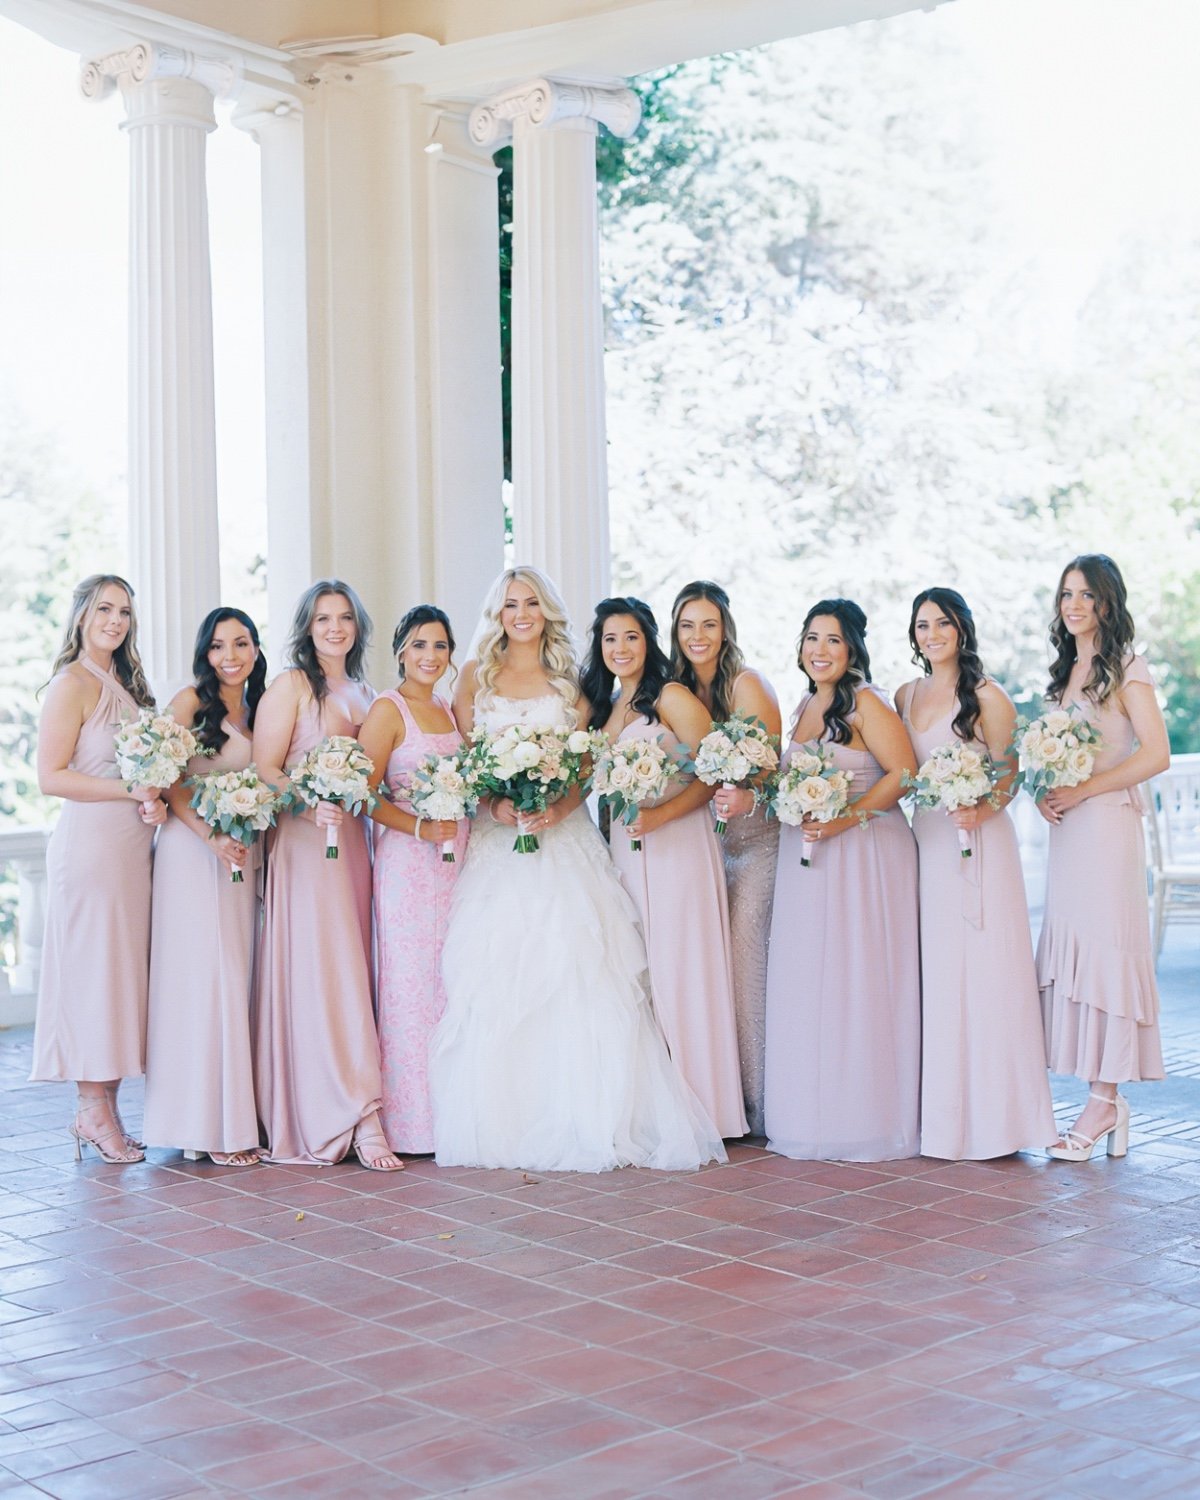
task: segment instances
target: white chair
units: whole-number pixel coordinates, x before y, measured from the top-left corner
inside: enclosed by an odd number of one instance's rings
[[[1144,799],[1155,959],[1160,955],[1167,921],[1200,921],[1200,754],[1173,756],[1170,768],[1149,783]]]

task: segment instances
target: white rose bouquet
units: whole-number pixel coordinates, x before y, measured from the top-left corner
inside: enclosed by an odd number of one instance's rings
[[[479,772],[476,759],[466,747],[450,755],[429,755],[418,765],[408,778],[407,794],[414,812],[420,818],[434,821],[455,820],[474,815],[480,797]],[[455,863],[453,842],[442,843],[442,862]]]
[[[936,747],[918,769],[915,778],[905,771],[902,776],[902,784],[910,793],[916,806],[927,809],[939,808],[948,813],[975,806],[985,800],[994,808],[999,808],[999,798],[995,790],[998,775],[996,766],[985,752],[959,742],[949,745]],[[965,828],[957,828],[961,858],[972,858],[970,834]]]
[[[700,741],[694,761],[696,777],[707,785],[720,785],[727,790],[747,786],[765,773],[773,772],[779,766],[777,749],[764,723],[752,715],[734,714],[728,721],[713,724],[711,731]],[[726,831],[726,822],[718,818],[715,831],[720,835]]]
[[[114,739],[118,772],[128,785],[164,789],[178,781],[189,759],[201,752],[195,735],[168,712],[160,713],[151,708],[145,708],[117,729]]]
[[[190,778],[186,784],[194,788],[190,806],[210,828],[213,835],[225,833],[249,849],[268,828],[274,826],[282,798],[274,787],[261,780],[254,765],[239,771],[214,772],[204,776]],[[243,875],[239,869],[231,872],[231,883],[242,883]]]
[[[815,741],[800,745],[785,768],[774,778],[768,808],[783,823],[793,826],[802,825],[806,819],[820,823],[830,822],[844,814],[849,807],[849,791],[855,773],[836,766],[830,748]],[[802,867],[811,867],[811,852],[807,847],[801,857]]]
[[[491,737],[481,733],[473,745],[468,763],[477,777],[478,793],[512,800],[518,815],[518,835],[513,849],[521,854],[538,851],[537,837],[523,827],[523,815],[541,811],[585,781],[587,760],[595,748],[595,736],[588,730],[516,724]]]
[[[1054,787],[1072,787],[1087,781],[1092,774],[1096,755],[1102,747],[1102,737],[1088,719],[1076,712],[1059,708],[1031,720],[1019,719],[1012,749],[1019,757],[1022,769],[1020,780],[1038,803]]]
[[[669,753],[659,740],[633,739],[610,744],[606,738],[598,751],[592,785],[602,804],[626,824],[634,823],[644,805],[662,798],[672,781],[683,773],[685,766]],[[630,850],[641,852],[642,840],[631,837]]]
[[[374,807],[379,798],[371,791],[370,780],[373,769],[371,761],[356,739],[346,736],[330,736],[314,746],[291,771],[289,788],[282,801],[295,815],[305,807],[315,808],[320,802],[334,803],[354,815]],[[338,859],[338,829],[329,825],[326,829],[326,859]]]

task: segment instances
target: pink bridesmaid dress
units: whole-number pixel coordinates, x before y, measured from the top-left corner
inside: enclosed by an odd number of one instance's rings
[[[897,806],[829,840],[810,845],[811,867],[800,865],[806,847],[801,827],[781,828],[768,963],[765,1077],[765,1119],[770,1149],[792,1158],[868,1161],[904,1158],[917,1155],[921,1035],[916,846],[904,814]],[[835,764],[854,773],[851,795],[857,801],[884,773],[870,751],[829,743]],[[784,749],[784,766],[797,748],[794,740]]]
[[[262,856],[261,841],[251,847],[242,884],[232,882],[228,868],[201,837],[177,817],[170,817],[159,833],[154,860],[149,1003],[143,1133],[148,1144],[198,1152],[230,1153],[258,1146],[250,1038],[250,1004]],[[193,757],[183,774],[197,776],[244,769],[251,761],[251,742],[227,721],[222,725],[228,737],[214,757]]]
[[[445,1008],[446,999],[441,970],[441,956],[454,885],[465,855],[468,828],[464,820],[454,842],[455,863],[443,862],[441,845],[422,841],[398,830],[377,826],[374,872],[374,897],[377,1011],[383,1086],[383,1126],[392,1151],[413,1154],[433,1153],[434,1143],[428,1072],[429,1039]],[[381,695],[395,704],[405,721],[405,740],[389,757],[385,777],[397,806],[410,813],[414,810],[404,794],[408,776],[430,755],[452,755],[462,741],[458,730],[430,734],[421,730],[403,694],[393,690]]]
[[[326,859],[326,832],[305,817],[283,813],[269,848],[257,990],[252,1027],[255,1077],[259,1111],[272,1161],[321,1164],[340,1161],[350,1150],[355,1127],[381,1105],[381,1079],[371,991],[371,868],[363,819],[345,817],[339,829],[339,859]],[[356,735],[359,727],[346,719],[336,703],[328,700],[322,709],[310,697],[298,715],[285,766],[288,770],[327,735]]]
[[[1060,824],[1050,826],[1045,913],[1036,958],[1045,1032],[1046,1059],[1053,1072],[1074,1075],[1085,1081],[1114,1083],[1161,1079],[1164,1073],[1159,1026],[1159,999],[1150,934],[1140,794],[1136,787],[1092,797],[1066,812]],[[1098,773],[1120,765],[1134,751],[1134,728],[1114,695],[1100,706],[1085,698],[1061,705],[1076,708],[1097,727],[1103,742],[1093,770]],[[1125,665],[1125,681],[1154,685],[1145,659],[1135,655]]]
[[[971,833],[972,858],[962,858],[955,823],[940,809],[916,809],[912,826],[918,845],[922,1003],[921,1155],[949,1159],[989,1159],[1053,1141],[1056,1131],[1047,1076],[1027,906],[1016,833],[1006,809]],[[939,746],[953,743],[956,706],[925,730],[917,730],[905,709],[904,717],[919,765]],[[987,745],[977,737],[972,744],[986,755]]]
[[[47,910],[31,1079],[105,1082],[142,1074],[144,1067],[149,951],[153,828],[144,825],[134,800],[90,803],[65,800],[47,848]],[[86,775],[118,779],[113,735],[123,721],[136,717],[138,706],[116,676],[82,656],[77,659],[100,683],[100,699],[81,729],[69,768]]]
[[[609,840],[612,858],[624,886],[639,910],[646,942],[653,1007],[676,1065],[723,1138],[741,1137],[749,1131],[743,1101],[732,974],[730,932],[722,854],[709,807],[702,806],[643,837],[641,850],[635,852],[621,822],[614,822]],[[667,726],[640,715],[623,729],[618,739],[660,740],[669,752],[681,743]],[[688,783],[677,779],[667,797],[677,795]]]

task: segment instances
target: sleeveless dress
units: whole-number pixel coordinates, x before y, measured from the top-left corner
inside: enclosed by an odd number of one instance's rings
[[[443,862],[441,845],[420,841],[398,830],[375,824],[374,897],[377,1011],[383,1094],[382,1120],[391,1150],[412,1154],[432,1153],[434,1147],[428,1076],[429,1038],[445,1007],[445,993],[441,975],[441,957],[453,889],[464,858],[468,832],[463,824],[455,841],[456,863]],[[403,793],[409,775],[427,756],[453,754],[462,741],[457,730],[429,734],[420,729],[404,696],[395,690],[381,695],[396,705],[405,722],[405,741],[390,755],[384,777],[398,807],[411,814],[413,808]]]
[[[258,1146],[250,1039],[250,1003],[260,902],[261,839],[249,849],[242,883],[232,883],[228,868],[200,836],[174,815],[159,830],[154,859],[149,1001],[143,1134],[148,1144],[202,1152],[229,1153]],[[187,763],[185,777],[245,769],[251,760],[251,741],[225,720],[226,740],[214,758],[196,756]]]
[[[143,1073],[144,1066],[149,950],[153,828],[143,824],[135,801],[88,803],[66,799],[47,846],[47,911],[35,1030],[31,1080],[105,1082]],[[82,655],[77,660],[100,682],[99,702],[82,726],[69,766],[82,774],[118,780],[113,736],[121,723],[135,717],[139,707],[117,677]]]
[[[722,842],[730,927],[734,1001],[743,1095],[750,1134],[761,1136],[765,1133],[763,1109],[766,983],[771,912],[780,834],[778,821],[766,817],[766,809],[759,805],[749,815],[728,819]]]
[[[800,865],[805,846],[801,827],[781,828],[768,968],[766,1033],[765,1112],[769,1148],[796,1159],[885,1160],[916,1156],[919,1144],[920,993],[916,845],[903,813],[897,806],[830,840],[810,845],[811,867]],[[836,765],[855,773],[850,794],[857,801],[883,776],[882,768],[869,751],[829,744]],[[786,766],[798,746],[792,740],[781,761]]]
[[[372,1007],[371,970],[371,870],[363,818],[345,818],[339,829],[339,858],[325,859],[325,831],[304,817],[282,814],[269,849],[257,991],[252,1031],[257,1099],[271,1161],[321,1164],[340,1161],[350,1149],[355,1126],[380,1106],[381,1088],[378,1045]],[[289,769],[326,736],[358,734],[336,703],[328,700],[322,709],[310,697],[300,709],[284,766]]]
[[[1072,1074],[1088,1082],[1120,1082],[1162,1079],[1164,1071],[1158,1020],[1159,1000],[1149,926],[1144,839],[1139,790],[1135,787],[1091,797],[1066,813],[1061,823],[1050,827],[1045,911],[1036,960],[1042,1003],[1047,1063],[1055,1073]],[[1096,773],[1117,767],[1133,753],[1134,728],[1114,696],[1099,706],[1086,699],[1063,702],[1063,708],[1077,707],[1097,728],[1104,742],[1093,767]],[[1126,663],[1124,681],[1154,685],[1145,659],[1135,655]]]
[[[454,892],[443,955],[447,1008],[433,1036],[429,1062],[436,1156],[440,1164],[597,1172],[628,1164],[683,1171],[726,1156],[718,1134],[671,1060],[648,1000],[645,952],[632,904],[619,883],[600,833],[582,807],[539,835],[538,853],[514,853],[515,830],[482,812],[472,825],[465,862]],[[477,699],[476,725],[493,734],[513,723],[567,725],[570,711],[557,693],[519,701],[494,694],[487,706]]]
[[[921,1155],[949,1159],[989,1159],[1053,1141],[1057,1134],[1047,1076],[1027,906],[1016,833],[1006,808],[971,833],[972,858],[962,859],[955,823],[942,810],[917,808],[912,825],[918,848],[922,993]],[[904,718],[920,766],[936,747],[956,742],[952,726],[958,704],[924,731],[913,726],[906,703]],[[988,746],[976,735],[972,745],[986,755]]]
[[[724,1138],[740,1137],[749,1131],[743,1103],[730,955],[730,929],[721,852],[709,806],[703,805],[644,836],[641,851],[634,851],[622,825],[613,826],[610,842],[613,863],[640,913],[647,949],[653,1006],[675,1063]],[[637,715],[620,733],[617,740],[659,740],[670,754],[681,742],[665,724]],[[682,778],[673,781],[664,800],[677,796],[690,783]]]

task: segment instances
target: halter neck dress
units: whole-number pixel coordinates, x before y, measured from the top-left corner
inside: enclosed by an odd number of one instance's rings
[[[255,944],[260,915],[261,839],[250,847],[242,883],[235,883],[206,838],[173,815],[159,831],[154,861],[149,1004],[143,1134],[148,1144],[201,1152],[230,1153],[258,1146],[250,1036],[250,1007]],[[244,769],[251,763],[251,741],[225,719],[226,740],[214,757],[193,757],[184,776],[200,776]]]
[[[441,961],[453,889],[465,855],[468,829],[464,820],[454,843],[455,863],[443,862],[441,846],[384,825],[376,825],[373,898],[375,929],[377,1015],[383,1086],[382,1120],[392,1150],[413,1154],[432,1153],[434,1145],[427,1060],[431,1035],[446,1006]],[[396,706],[405,723],[405,740],[390,754],[384,778],[397,806],[407,812],[414,811],[407,796],[408,778],[422,761],[432,755],[453,755],[463,740],[456,727],[444,732],[423,732],[402,692],[392,690],[381,695]],[[435,703],[454,721],[451,707],[436,698]]]
[[[151,896],[151,858],[154,830],[141,822],[138,805],[132,799],[91,803],[66,799],[47,848],[47,908],[31,1079],[108,1082],[144,1072]],[[114,674],[81,655],[77,660],[100,684],[98,703],[81,727],[69,768],[90,776],[118,779],[113,736],[122,723],[136,717],[140,707]]]
[[[269,849],[258,979],[252,1034],[258,1107],[272,1161],[321,1164],[339,1161],[349,1152],[355,1127],[379,1107],[381,1096],[379,1052],[372,1006],[371,963],[371,868],[363,819],[346,817],[339,828],[339,859],[325,858],[325,831],[303,816],[282,814]],[[332,698],[319,705],[308,696],[299,709],[284,768],[290,771],[311,748],[330,735],[356,735],[359,729]]]
[[[770,1148],[791,1158],[869,1161],[915,1157],[919,1146],[920,995],[916,847],[904,814],[896,806],[829,840],[809,844],[811,867],[800,865],[806,847],[801,827],[781,828],[768,968],[766,1034],[765,1117]],[[850,800],[858,801],[885,773],[871,752],[825,741],[838,767],[854,772]],[[799,747],[792,739],[781,758],[785,766]]]
[[[1016,833],[1006,808],[985,821],[970,835],[971,859],[962,858],[955,823],[942,809],[916,809],[912,825],[918,848],[923,1026],[922,1032],[921,1155],[950,1159],[988,1159],[1048,1144],[1057,1135],[1047,1077],[1027,905]],[[903,716],[920,766],[937,747],[955,743],[953,723],[958,703],[922,731],[912,723],[909,692]],[[977,735],[971,745],[987,755],[987,744]]]

